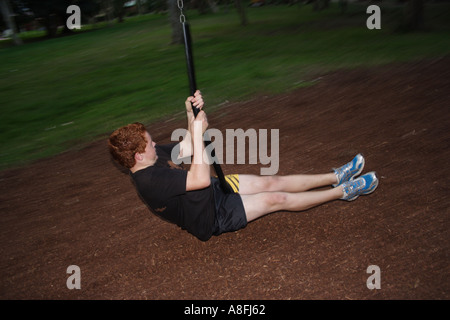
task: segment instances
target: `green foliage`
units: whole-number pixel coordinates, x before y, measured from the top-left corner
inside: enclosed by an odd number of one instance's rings
[[[189,92],[183,46],[169,46],[171,32],[167,16],[151,14],[128,19],[123,23],[79,33],[75,35],[0,49],[0,168],[24,165],[30,161],[56,154],[69,149],[79,148],[95,139],[104,138],[114,129],[129,122],[140,121],[148,123],[173,114],[183,117],[184,100]],[[217,14],[200,15],[195,11],[186,12],[192,33],[198,86],[204,93],[209,111],[224,102],[246,99],[259,94],[270,94],[291,90],[306,83],[320,73],[332,70],[441,56],[449,53],[450,41],[448,25],[438,25],[434,19],[433,32],[410,34],[395,34],[389,27],[389,17],[383,17],[382,30],[368,30],[365,25],[367,17],[364,6],[349,6],[346,14],[342,15],[338,6],[332,5],[330,9],[314,13],[309,6],[268,6],[248,9],[249,25],[241,28],[237,12],[220,10]]]

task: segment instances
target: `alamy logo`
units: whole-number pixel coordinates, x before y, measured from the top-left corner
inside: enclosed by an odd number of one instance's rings
[[[375,265],[369,265],[366,271],[368,274],[372,274],[367,278],[366,284],[367,288],[371,290],[376,289],[381,289],[381,271],[379,266]]]
[[[66,25],[68,29],[72,30],[73,29],[81,29],[81,11],[79,6],[75,5],[71,5],[67,7],[66,12],[67,14],[71,14],[66,21]]]
[[[225,138],[220,130],[216,129],[209,129],[205,131],[204,140],[209,140],[214,142],[205,148],[202,160],[209,164],[213,163],[224,164],[245,164],[248,155],[248,164],[257,164],[259,158],[259,163],[270,166],[259,169],[261,175],[276,175],[279,169],[279,129],[270,129],[270,156],[268,152],[269,145],[268,129],[260,129],[257,131],[254,129],[249,129],[245,131],[242,129],[226,129]],[[173,162],[178,165],[182,163],[190,164],[191,158],[178,158],[179,151],[174,148],[171,157]],[[179,141],[187,135],[188,130],[184,129],[176,129],[172,134],[171,141]],[[225,162],[223,148],[224,142],[226,151]],[[213,149],[215,154],[213,156]]]
[[[71,274],[67,279],[66,284],[67,288],[71,290],[74,289],[81,289],[81,271],[79,266],[75,265],[71,265],[67,268],[66,273]]]
[[[371,14],[368,18],[366,22],[366,24],[367,28],[371,30],[376,29],[381,29],[381,14],[380,7],[376,5],[370,5],[369,7],[368,5],[366,12],[367,14]]]

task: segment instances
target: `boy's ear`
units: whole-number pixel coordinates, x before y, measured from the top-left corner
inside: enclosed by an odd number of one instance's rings
[[[136,152],[134,156],[134,157],[136,161],[136,162],[144,160],[143,159],[143,158],[142,154],[141,154],[137,152]]]

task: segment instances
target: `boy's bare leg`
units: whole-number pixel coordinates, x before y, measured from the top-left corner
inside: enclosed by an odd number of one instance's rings
[[[254,194],[241,194],[248,222],[256,219],[269,213],[283,210],[288,211],[302,211],[324,203],[330,201],[340,199],[343,195],[343,189],[341,185],[335,188],[323,191],[310,191],[297,193],[281,192],[265,192]]]
[[[326,173],[326,174],[298,175],[276,176],[262,176],[239,174],[239,193],[242,195],[251,194],[255,194],[263,192],[282,192],[297,193],[324,186],[335,184],[337,180],[335,173]]]

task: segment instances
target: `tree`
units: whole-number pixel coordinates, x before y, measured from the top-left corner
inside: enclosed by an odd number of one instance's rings
[[[71,3],[67,0],[23,0],[23,2],[33,13],[36,19],[43,25],[47,32],[47,37],[55,37],[57,34],[58,25],[62,25],[66,14],[66,9]]]
[[[1,12],[2,10],[3,17],[8,27],[12,32],[12,36],[13,40],[16,45],[21,45],[22,41],[18,35],[18,31],[13,16],[9,0],[0,0]]]
[[[197,10],[198,10],[199,14],[215,13],[218,12],[218,8],[217,5],[214,0],[195,0],[191,2]]]
[[[419,30],[423,27],[424,19],[424,0],[410,0],[405,4],[404,23],[403,27],[405,31],[415,31]]]
[[[182,44],[183,42],[183,35],[180,20],[180,11],[177,4],[177,0],[167,0],[167,4],[169,11],[169,20],[172,30],[172,39],[171,43],[174,44]]]
[[[315,0],[313,6],[313,10],[316,11],[321,11],[328,8],[329,6],[330,0]]]
[[[183,33],[180,21],[180,15],[181,13],[179,7],[178,9],[178,4],[177,0],[167,0],[167,4],[169,13],[169,20],[172,30],[172,39],[171,44],[183,44]],[[248,21],[246,11],[244,5],[242,4],[242,0],[234,0],[236,8],[238,12],[240,19],[240,23],[244,26],[248,24]],[[206,4],[209,6],[212,12],[215,12],[215,5],[214,1],[210,0],[197,1],[199,2],[197,4],[201,3]]]
[[[238,14],[240,18],[240,22],[242,26],[246,26],[248,24],[248,20],[245,8],[242,3],[242,0],[235,0],[235,5],[238,12]]]
[[[69,33],[72,31],[66,27],[66,22],[68,15],[66,11],[70,5],[76,5],[80,7],[82,13],[81,17],[83,21],[88,21],[90,17],[95,16],[101,8],[100,4],[102,0],[6,0],[11,2],[18,11],[19,16],[22,20],[22,22],[28,20],[28,22],[33,21],[37,21],[46,29],[48,37],[52,37],[57,36],[58,26],[64,26],[63,33]]]
[[[118,22],[122,22],[124,21],[125,11],[124,5],[126,1],[127,0],[114,0],[113,3],[115,16],[119,17],[118,18]]]
[[[138,14],[141,15],[143,14],[143,9],[141,4],[141,0],[136,0],[137,10],[138,8]]]

